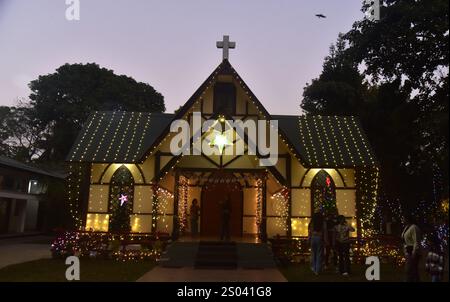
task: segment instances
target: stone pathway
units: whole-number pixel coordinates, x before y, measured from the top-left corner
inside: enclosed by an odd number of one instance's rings
[[[18,238],[4,239],[0,240],[0,269],[10,265],[35,260],[51,257],[50,248],[50,244],[34,243],[33,242],[45,241],[47,237],[41,236],[34,236],[32,237]]]
[[[284,276],[276,268],[264,269],[241,269],[221,270],[199,269],[195,269],[191,267],[173,268],[166,268],[157,266],[138,279],[137,282],[287,282]]]

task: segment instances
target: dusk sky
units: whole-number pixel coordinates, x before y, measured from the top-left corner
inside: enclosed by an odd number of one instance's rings
[[[15,105],[17,97],[28,97],[30,91],[26,85],[39,75],[54,72],[56,68],[65,63],[83,63],[94,62],[119,74],[124,74],[151,85],[165,96],[167,112],[172,112],[186,101],[221,61],[221,51],[214,45],[226,33],[237,43],[236,49],[230,50],[230,62],[269,111],[274,114],[300,114],[299,104],[305,84],[320,74],[324,58],[328,53],[330,44],[335,42],[339,32],[347,32],[355,21],[365,17],[361,11],[362,0],[270,0],[226,0],[221,1],[201,0],[182,1],[178,0],[151,1],[137,0],[81,0],[80,21],[66,21],[65,16],[66,0],[0,0],[0,105]],[[315,16],[318,12],[326,15],[327,19],[319,19]]]

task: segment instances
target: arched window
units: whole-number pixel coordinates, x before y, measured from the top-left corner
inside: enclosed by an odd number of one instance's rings
[[[110,211],[110,218],[109,231],[114,232],[128,232],[131,230],[130,221],[130,216],[133,211],[134,180],[132,174],[123,164],[122,166],[117,169],[112,177],[110,187],[109,207]]]
[[[336,202],[336,190],[334,182],[332,178],[325,170],[320,170],[315,176],[312,182],[311,186],[312,192],[311,191],[312,203],[312,208],[313,212],[320,210],[323,212],[333,212],[337,211]]]

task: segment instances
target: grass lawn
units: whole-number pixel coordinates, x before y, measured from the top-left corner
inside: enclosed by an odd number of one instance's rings
[[[368,282],[365,277],[365,271],[368,266],[360,265],[352,265],[352,274],[348,276],[342,276],[331,270],[325,271],[317,277],[311,270],[308,264],[300,264],[298,265],[293,265],[286,267],[280,267],[279,270],[289,282]],[[380,282],[404,282],[404,266],[399,267],[389,264],[381,264],[380,273]],[[431,281],[430,277],[423,270],[421,273],[421,281]],[[445,281],[449,281],[447,277]]]
[[[80,281],[85,282],[120,282],[135,281],[145,273],[151,269],[156,265],[154,261],[137,261],[121,262],[113,260],[87,259],[80,259]],[[63,259],[42,259],[13,265],[0,269],[0,282],[62,282],[67,281],[65,277],[65,272],[68,267]]]

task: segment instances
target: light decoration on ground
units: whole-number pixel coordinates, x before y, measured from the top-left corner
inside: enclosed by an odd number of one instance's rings
[[[403,249],[400,244],[396,243],[391,243],[378,236],[373,237],[364,239],[358,242],[353,247],[353,257],[356,257],[358,259],[353,259],[353,262],[359,262],[364,264],[366,257],[373,256],[378,256],[381,262],[388,262],[393,263],[399,266],[403,264],[405,260]]]
[[[100,259],[114,259],[118,261],[155,260],[159,259],[162,251],[167,244],[169,236],[160,234],[119,234],[100,232],[78,231],[60,233],[51,245],[51,250],[53,258],[60,258],[64,259],[68,256],[74,255],[82,258],[93,257]],[[140,250],[127,249],[128,244],[138,244],[142,242]],[[151,241],[151,246],[147,245]]]
[[[112,258],[116,260],[116,261],[127,262],[134,261],[151,260],[155,260],[159,259],[161,254],[159,251],[153,250],[124,250],[126,251],[119,250],[121,251],[116,251],[112,253]]]
[[[287,220],[289,216],[289,197],[290,191],[288,188],[284,187],[282,189],[271,196],[271,200],[275,210],[275,212],[277,216],[275,220],[276,226],[287,232],[288,230]]]

